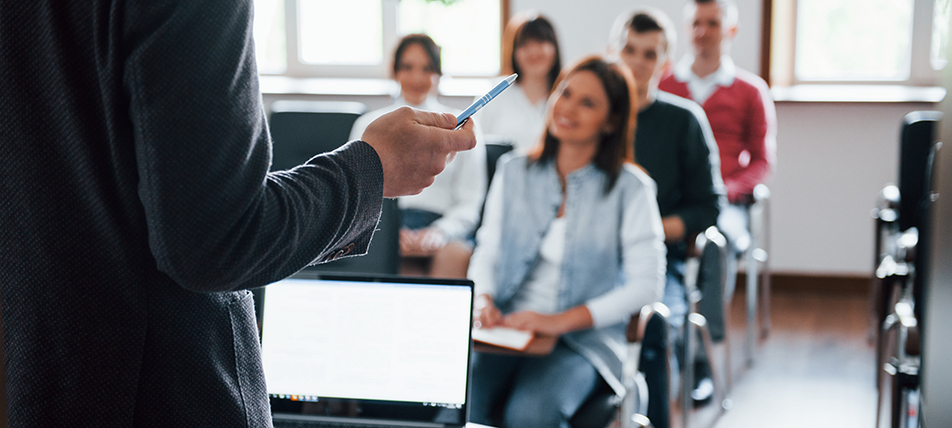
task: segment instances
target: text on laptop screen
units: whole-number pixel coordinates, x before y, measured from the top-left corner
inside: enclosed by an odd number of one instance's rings
[[[465,286],[394,283],[358,283],[346,281],[288,279],[267,286],[262,325],[262,357],[269,395],[301,397],[328,397],[424,403],[431,406],[452,407],[465,404],[469,341],[471,290]]]

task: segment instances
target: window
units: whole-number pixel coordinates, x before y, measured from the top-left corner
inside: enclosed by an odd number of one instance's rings
[[[952,0],[934,0],[933,29],[932,35],[930,57],[933,68],[937,70],[943,69],[948,64],[947,51],[950,35],[950,22],[952,22]]]
[[[770,75],[772,83],[783,86],[813,83],[859,83],[913,85],[929,86],[938,83],[938,71],[946,64],[941,55],[948,40],[949,6],[951,0],[768,0],[771,13]]]
[[[385,78],[389,76],[392,51],[401,36],[412,33],[427,33],[442,47],[443,74],[458,76],[495,76],[500,72],[502,20],[506,0],[255,0],[255,38],[259,72],[263,74],[277,74],[300,77],[366,77]]]

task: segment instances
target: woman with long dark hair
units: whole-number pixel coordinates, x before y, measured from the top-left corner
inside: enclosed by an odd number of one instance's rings
[[[504,32],[503,75],[518,73],[519,76],[513,87],[502,93],[482,110],[476,119],[486,137],[509,141],[516,149],[524,152],[536,144],[544,130],[546,101],[561,70],[561,57],[556,33],[552,24],[547,18],[534,12],[526,12],[515,15],[509,22]]]
[[[459,153],[435,179],[434,183],[419,194],[400,198],[398,202],[402,213],[403,223],[400,234],[400,249],[403,256],[432,258],[425,274],[441,277],[458,277],[464,275],[472,249],[470,241],[478,222],[486,185],[485,148],[479,147],[473,150]],[[400,94],[392,105],[363,115],[353,125],[350,139],[359,139],[367,125],[379,116],[406,105],[425,110],[458,114],[457,110],[439,103],[436,98],[436,90],[441,74],[441,48],[426,34],[411,34],[402,38],[395,49],[392,67],[393,78],[400,85]],[[477,132],[477,140],[481,139],[481,133]]]

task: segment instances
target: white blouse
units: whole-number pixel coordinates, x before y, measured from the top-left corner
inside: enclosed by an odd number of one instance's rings
[[[476,114],[475,121],[486,135],[509,140],[513,145],[516,151],[524,153],[537,144],[542,136],[545,124],[546,99],[534,104],[529,100],[521,86],[517,84],[503,92]]]
[[[551,314],[556,312],[558,305],[558,297],[561,280],[561,267],[565,250],[566,221],[563,217],[554,219],[542,240],[539,257],[536,265],[532,270],[525,284],[520,289],[513,298],[513,311],[529,310],[544,314]]]

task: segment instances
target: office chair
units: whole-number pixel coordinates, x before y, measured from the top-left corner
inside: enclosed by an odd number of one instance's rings
[[[900,139],[900,158],[898,184],[900,196],[898,218],[898,225],[900,230],[906,230],[911,227],[919,226],[921,202],[929,185],[927,181],[927,162],[934,143],[937,125],[942,116],[942,112],[934,111],[916,111],[906,115],[903,120]]]
[[[916,266],[918,274],[914,278],[914,298],[918,301],[922,288],[921,283],[926,277],[921,274],[929,261],[927,257],[920,257],[927,245],[922,245],[923,241],[931,238],[931,225],[928,220],[928,207],[932,204],[933,187],[934,158],[941,146],[937,139],[938,122],[942,119],[942,113],[938,111],[920,111],[907,114],[904,118],[901,136],[899,179],[898,185],[900,198],[898,210],[898,230],[903,231],[915,226],[919,231],[920,242]],[[917,305],[915,315],[922,321],[921,308],[925,305]]]
[[[887,207],[876,212],[876,265],[873,300],[874,321],[879,321],[877,330],[877,427],[886,426],[894,428],[919,426],[918,409],[920,398],[920,350],[924,316],[926,281],[930,275],[931,222],[935,169],[934,160],[942,145],[934,140],[936,124],[941,117],[938,112],[912,112],[904,118],[901,134],[899,186],[887,186],[880,194],[880,204]]]
[[[751,239],[748,247],[742,254],[746,269],[746,287],[747,329],[745,347],[746,362],[748,367],[752,366],[757,342],[759,338],[764,338],[769,334],[770,326],[770,299],[769,240],[769,210],[770,190],[765,184],[758,184],[754,189],[750,205],[748,206],[749,218],[748,226]],[[734,287],[728,283],[728,289],[733,292]],[[736,279],[730,279],[731,283],[736,282]]]
[[[891,313],[886,316],[881,330],[882,348],[877,348],[878,360],[884,362],[879,370],[877,386],[878,394],[876,427],[902,428],[919,426],[917,417],[918,411],[920,378],[919,373],[921,365],[920,354],[920,340],[921,334],[915,314],[916,301],[913,297],[913,283],[919,274],[914,267],[916,262],[922,255],[916,250],[923,249],[919,245],[917,228],[913,227],[902,233],[897,243],[897,255],[900,260],[894,267],[905,272],[898,281],[894,296],[896,300],[891,306]]]
[[[718,390],[723,398],[730,390],[732,381],[731,368],[731,349],[729,332],[731,328],[731,304],[733,290],[728,287],[730,280],[728,264],[732,255],[726,239],[715,227],[711,227],[696,238],[695,247],[699,253],[697,286],[701,293],[701,297],[697,304],[697,312],[705,318],[707,331],[713,348],[719,348],[723,355],[719,365],[724,376],[714,379],[719,381]],[[716,356],[708,354],[711,358]]]
[[[681,385],[679,397],[681,405],[682,427],[689,427],[694,403],[691,395],[696,375],[695,364],[701,351],[706,357],[714,387],[712,403],[720,400],[718,406],[721,412],[729,406],[726,396],[730,382],[730,347],[727,333],[730,323],[729,311],[730,297],[727,296],[728,258],[733,256],[725,238],[714,225],[692,239],[685,265],[685,287],[689,308],[684,330],[684,347],[681,368]],[[723,357],[719,358],[719,363],[715,362],[714,345],[717,341]],[[712,339],[711,331],[719,331],[716,341]]]
[[[925,214],[924,207],[931,203],[931,175],[930,154],[936,151],[935,131],[942,114],[934,111],[920,111],[907,114],[903,119],[900,134],[900,158],[898,184],[885,186],[879,194],[877,205],[873,212],[875,228],[874,271],[870,300],[872,311],[872,330],[875,335],[877,354],[877,386],[881,382],[885,341],[881,327],[901,295],[899,290],[906,282],[910,265],[905,262],[898,246],[905,233],[913,228],[920,230],[929,226],[921,220]],[[924,265],[927,261],[920,257],[917,264]],[[924,287],[916,287],[915,297]],[[922,276],[912,278],[921,284]],[[917,306],[917,313],[922,310]]]
[[[510,141],[497,139],[491,141],[487,135],[486,151],[487,181],[487,189],[493,178],[498,161],[504,154],[513,150],[513,146]]]
[[[487,192],[491,185],[498,162],[502,155],[513,150],[513,146],[510,140],[506,136],[488,134],[484,136],[485,140],[486,153],[487,183]],[[480,217],[475,229],[478,230],[481,224],[485,208],[485,197],[480,212]]]
[[[273,141],[273,153],[272,170],[285,170],[301,164],[318,154],[335,150],[348,141],[352,126],[358,117],[366,111],[366,106],[361,103],[350,102],[303,101],[280,100],[271,105],[270,128]],[[381,217],[367,254],[360,257],[346,258],[319,265],[309,266],[305,270],[345,273],[397,274],[399,270],[399,244],[398,239],[401,222],[400,211],[394,199],[384,199]]]
[[[334,150],[348,141],[352,127],[357,118],[368,110],[364,104],[355,102],[303,101],[282,100],[272,103],[269,124],[273,142],[272,171],[289,169],[301,164],[316,155]]]
[[[668,343],[667,320],[669,313],[667,307],[660,303],[644,306],[640,313],[632,316],[627,329],[628,355],[623,364],[623,382],[627,394],[623,397],[616,395],[613,389],[603,382],[600,388],[591,395],[570,420],[570,425],[574,428],[605,428],[616,423],[622,428],[637,427],[670,428],[670,401],[669,397],[670,369],[669,364],[671,351]]]

